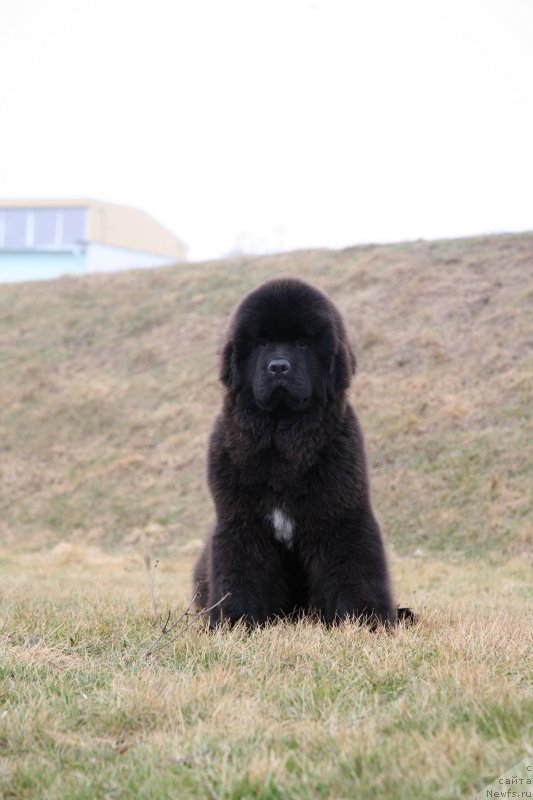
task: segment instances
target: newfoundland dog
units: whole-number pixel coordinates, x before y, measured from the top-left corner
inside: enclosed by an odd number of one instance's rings
[[[225,389],[224,405],[210,438],[208,479],[216,510],[216,522],[193,571],[197,608],[209,609],[210,626],[241,620],[249,627],[279,617],[312,614],[331,625],[345,619],[360,619],[373,626],[394,624],[398,618],[413,620],[410,609],[395,609],[381,534],[370,503],[365,452],[360,426],[346,395],[357,365],[339,311],[324,294],[301,280],[285,278],[268,281],[245,297],[234,314],[222,353],[220,378]]]

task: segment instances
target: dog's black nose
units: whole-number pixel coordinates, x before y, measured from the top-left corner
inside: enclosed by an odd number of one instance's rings
[[[286,374],[290,371],[291,367],[290,363],[287,359],[281,358],[273,358],[268,364],[267,370],[273,375],[281,376]]]

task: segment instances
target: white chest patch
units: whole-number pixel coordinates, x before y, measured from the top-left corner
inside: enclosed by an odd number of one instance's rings
[[[280,509],[274,509],[270,516],[270,520],[272,523],[274,530],[274,537],[280,542],[285,545],[288,549],[292,549],[294,525],[291,519]]]

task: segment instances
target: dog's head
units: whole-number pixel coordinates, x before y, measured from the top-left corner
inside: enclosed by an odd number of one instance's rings
[[[348,341],[340,313],[329,299],[317,289],[302,281],[290,278],[270,280],[247,295],[235,311],[222,354],[220,378],[229,391],[240,398],[241,404],[275,416],[286,416],[304,412],[316,405],[324,407],[327,403],[345,392],[355,371],[355,358]]]

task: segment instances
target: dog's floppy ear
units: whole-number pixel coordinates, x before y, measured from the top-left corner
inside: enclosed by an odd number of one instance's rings
[[[223,384],[232,391],[236,391],[240,385],[240,377],[237,362],[234,343],[230,337],[226,342],[222,351],[220,370],[220,379]]]
[[[353,376],[355,375],[357,367],[356,357],[350,343],[342,317],[337,308],[331,302],[330,309],[330,314],[333,319],[336,344],[332,361],[328,384],[328,388],[332,396],[349,388]]]
[[[348,389],[352,378],[355,375],[357,366],[356,362],[356,358],[352,348],[344,335],[340,338],[334,364],[334,373],[333,378],[336,391],[342,391]]]

